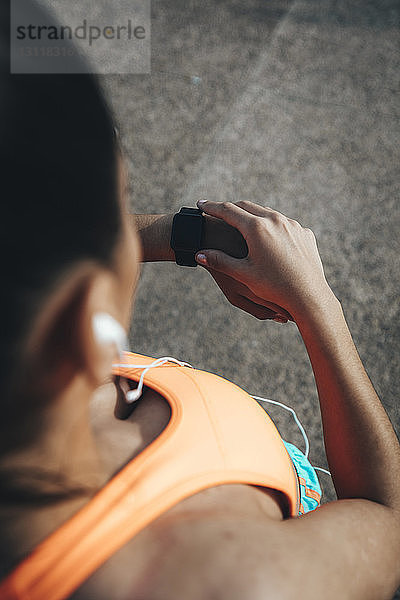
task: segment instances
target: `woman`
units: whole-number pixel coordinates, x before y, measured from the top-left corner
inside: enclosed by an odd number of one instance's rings
[[[115,367],[118,336],[129,324],[140,260],[173,259],[169,241],[172,216],[128,217],[123,162],[115,137],[113,123],[96,81],[90,76],[10,76],[2,58],[1,105],[1,152],[3,201],[1,226],[3,295],[1,362],[0,508],[2,575],[1,598],[65,597],[109,599],[286,598],[390,598],[400,581],[400,457],[398,440],[358,357],[339,303],[325,279],[313,233],[278,212],[246,201],[233,204],[203,203],[211,248],[221,227],[228,241],[220,246],[235,255],[238,230],[247,242],[248,256],[239,259],[212,248],[197,253],[197,262],[207,268],[232,302],[260,318],[294,319],[309,353],[318,389],[328,461],[339,500],[297,517],[295,473],[283,445],[269,425],[237,387],[212,376],[170,363],[147,372],[143,397],[127,421],[113,418],[115,402],[120,413],[127,410],[125,395],[136,385],[124,380],[124,366]],[[231,392],[232,406],[244,405],[242,449],[233,462],[256,440],[261,451],[269,447],[274,461],[264,451],[252,457],[272,469],[257,479],[223,478],[234,469],[226,463],[216,478],[173,497],[147,517],[134,530],[129,527],[138,520],[134,493],[122,510],[115,511],[111,501],[117,482],[122,486],[142,468],[142,458],[168,441],[163,431],[180,402],[181,386],[173,387],[176,372],[180,382],[197,379],[198,386],[208,386],[210,421],[222,430],[224,425],[212,396]],[[197,430],[182,425],[181,457],[171,452],[170,461],[177,467],[196,449],[197,460],[185,465],[183,484],[206,452],[216,452],[202,440],[219,440],[214,431],[205,439],[200,421]],[[162,484],[149,470],[133,487]],[[282,483],[267,484],[277,462],[282,461]],[[97,512],[100,497],[106,500],[116,523],[108,524],[108,514]],[[58,560],[41,574],[35,555],[52,564],[53,554]],[[269,442],[247,423],[268,428]],[[71,545],[66,539],[77,523],[81,528]],[[170,399],[164,399],[162,377],[174,373],[165,385]],[[125,371],[137,382],[143,369]],[[187,397],[193,415],[200,404]],[[103,523],[110,527],[105,537],[100,535]],[[116,389],[112,374],[122,377]],[[226,456],[232,458],[235,448],[229,447]],[[125,363],[141,360],[134,354]],[[165,469],[166,479],[177,475]],[[92,529],[100,534],[90,541]],[[8,41],[2,30],[2,45]]]

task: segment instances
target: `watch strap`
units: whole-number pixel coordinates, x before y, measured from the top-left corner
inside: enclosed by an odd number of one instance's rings
[[[185,266],[196,267],[197,263],[194,257],[196,254],[192,251],[187,251],[175,250],[175,256],[176,264],[180,266]]]

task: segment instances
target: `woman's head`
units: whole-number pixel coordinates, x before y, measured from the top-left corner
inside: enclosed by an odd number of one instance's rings
[[[8,20],[3,3],[1,10],[0,129],[0,154],[2,199],[0,221],[0,274],[2,285],[2,318],[0,348],[0,392],[2,421],[7,429],[0,432],[0,452],[34,435],[34,421],[38,406],[32,406],[32,393],[38,403],[45,402],[80,369],[86,369],[90,338],[85,323],[96,309],[115,312],[113,316],[126,322],[135,278],[134,267],[135,240],[129,231],[123,206],[124,173],[112,117],[95,78],[89,75],[9,75]],[[22,413],[26,415],[18,428]]]

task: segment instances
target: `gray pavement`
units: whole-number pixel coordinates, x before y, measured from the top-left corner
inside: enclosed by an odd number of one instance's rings
[[[399,147],[399,80],[400,76],[399,5],[395,0],[284,0],[152,1],[152,75],[104,76],[102,80],[116,112],[129,162],[133,212],[173,212],[182,205],[193,205],[199,197],[236,200],[245,198],[276,208],[315,230],[329,283],[341,301],[362,360],[398,433],[400,429],[397,386],[400,372],[399,345]],[[204,269],[184,269],[163,263],[144,265],[131,334],[132,349],[155,356],[172,355],[227,377],[250,392],[293,405],[310,437],[312,464],[326,466],[317,395],[308,358],[295,326],[258,321],[229,305]],[[302,439],[290,415],[279,408],[267,407],[284,438],[303,447]],[[329,476],[320,475],[325,501],[336,498]]]

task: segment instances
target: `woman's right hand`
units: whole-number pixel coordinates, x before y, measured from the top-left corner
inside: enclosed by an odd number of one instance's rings
[[[333,294],[326,280],[315,237],[311,230],[303,227],[297,222],[270,208],[263,207],[248,201],[220,203],[209,201],[198,201],[198,207],[205,213],[223,220],[240,231],[246,241],[248,248],[248,256],[240,259],[234,258],[220,251],[204,249],[199,251],[196,256],[197,262],[207,268],[211,273],[220,272],[247,286],[254,296],[262,300],[265,306],[272,305],[280,307],[296,320],[308,308],[312,309]]]

